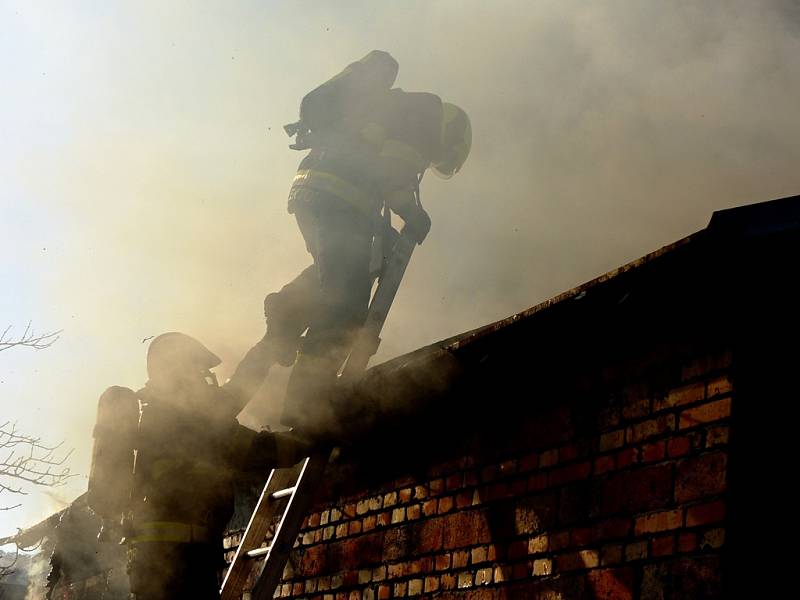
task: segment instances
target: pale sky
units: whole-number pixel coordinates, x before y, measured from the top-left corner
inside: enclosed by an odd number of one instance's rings
[[[725,2],[404,0],[315,2],[12,2],[0,0],[0,282],[0,327],[12,324],[19,333],[30,319],[38,330],[65,329],[55,346],[39,352],[21,349],[0,353],[0,421],[15,420],[21,429],[75,449],[70,464],[79,477],[52,494],[30,493],[21,509],[0,513],[0,536],[34,523],[85,490],[97,398],[110,384],[139,388],[145,381],[143,338],[176,329],[198,337],[226,361],[218,370],[223,379],[263,332],[261,301],[311,262],[291,216],[286,213],[286,194],[301,154],[288,149],[282,125],[295,119],[302,95],[372,49],[388,50],[400,62],[399,87],[433,92],[464,107],[473,120],[474,151],[462,172],[448,182],[428,175],[423,182],[423,201],[434,222],[430,237],[416,253],[384,331],[380,360],[510,315],[705,226],[713,210],[800,193],[800,61],[800,14],[794,2],[735,0]],[[272,390],[253,407],[250,424],[268,415]],[[6,494],[0,506],[16,503]]]

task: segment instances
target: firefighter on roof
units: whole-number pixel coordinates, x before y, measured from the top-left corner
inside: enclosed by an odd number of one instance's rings
[[[366,315],[372,283],[389,249],[390,210],[401,217],[420,245],[430,230],[430,219],[419,201],[419,181],[428,168],[447,179],[460,170],[471,148],[471,124],[464,110],[429,93],[411,93],[393,87],[399,65],[387,52],[373,51],[303,97],[299,122],[286,126],[287,133],[297,136],[293,149],[310,151],[300,164],[289,194],[288,209],[294,216],[314,263],[278,292],[267,295],[264,306],[268,332],[239,366],[244,369],[259,363],[293,365],[282,422],[311,437],[337,434],[336,419],[330,404],[330,389]]]
[[[139,392],[119,387],[108,388],[99,401],[88,502],[92,509],[111,522],[124,513],[127,517],[126,535],[130,553],[129,570],[131,590],[137,600],[177,598],[210,599],[219,597],[218,573],[223,563],[222,536],[234,510],[233,479],[247,472],[267,473],[273,467],[289,467],[308,454],[308,448],[285,434],[257,433],[238,424],[235,417],[260,382],[235,378],[220,388],[212,371],[222,361],[198,341],[182,333],[167,333],[154,338],[147,355],[148,382]]]

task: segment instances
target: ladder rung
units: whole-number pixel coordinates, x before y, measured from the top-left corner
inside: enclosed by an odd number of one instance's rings
[[[272,546],[267,547],[259,548],[251,550],[246,553],[249,558],[256,558],[268,554]]]
[[[282,498],[292,495],[296,491],[296,486],[291,487],[283,489],[275,492],[270,495],[271,498],[276,500]]]

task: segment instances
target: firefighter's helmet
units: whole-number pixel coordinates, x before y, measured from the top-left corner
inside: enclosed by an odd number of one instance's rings
[[[442,103],[443,113],[441,127],[441,157],[432,166],[434,173],[447,180],[460,170],[469,155],[472,141],[472,133],[470,120],[465,111],[456,105],[449,103]]]
[[[221,359],[209,350],[201,343],[195,339],[185,334],[177,332],[170,332],[158,336],[151,342],[147,355],[147,369],[149,380],[158,381],[181,380],[203,378],[208,376],[210,370],[221,363]]]

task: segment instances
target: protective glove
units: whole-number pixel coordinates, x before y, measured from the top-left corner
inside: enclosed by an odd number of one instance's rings
[[[430,230],[431,224],[431,220],[428,214],[416,201],[413,190],[405,189],[393,193],[388,196],[387,201],[390,208],[394,212],[404,220],[407,229],[418,244],[422,244],[427,235]]]
[[[407,228],[410,232],[417,243],[421,245],[429,233],[431,226],[431,220],[427,212],[421,206],[415,206],[415,210],[410,213],[407,217],[403,217]]]

